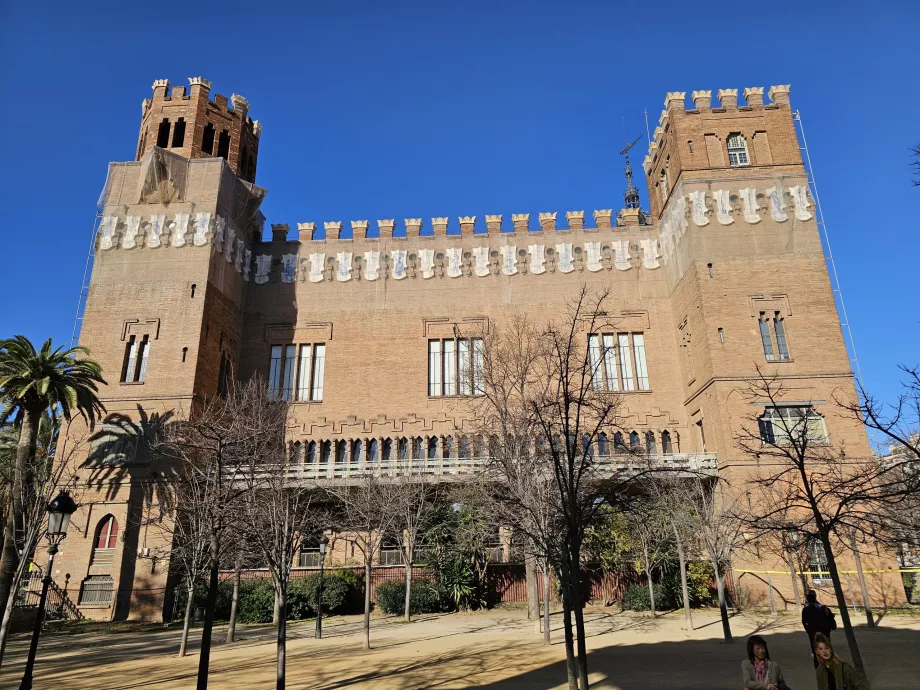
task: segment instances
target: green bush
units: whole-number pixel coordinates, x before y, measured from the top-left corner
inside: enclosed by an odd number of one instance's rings
[[[343,568],[332,572],[332,575],[341,579],[355,592],[363,595],[365,582],[365,575],[363,570],[348,568]]]
[[[433,583],[425,581],[413,582],[410,597],[410,611],[413,614],[441,612],[448,602],[446,596]],[[405,609],[405,583],[402,579],[381,583],[376,589],[376,603],[386,614],[403,614]]]
[[[244,623],[270,623],[274,616],[274,589],[270,578],[248,579],[240,581],[240,587],[238,609],[238,621]]]
[[[624,610],[641,611],[648,611],[651,609],[649,596],[649,592],[647,584],[629,586],[626,591],[621,602],[621,607]],[[667,610],[677,608],[674,598],[662,584],[658,583],[653,585],[655,599],[656,611]]]
[[[315,615],[317,607],[317,599],[320,575],[316,573],[308,576],[293,579],[288,586],[288,619],[302,619]],[[322,599],[324,613],[337,613],[342,611],[345,607],[351,587],[344,579],[337,575],[325,575],[323,579],[323,590]]]

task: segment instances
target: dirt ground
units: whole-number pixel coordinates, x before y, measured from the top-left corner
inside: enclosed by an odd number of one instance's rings
[[[361,650],[360,617],[335,617],[324,622],[324,640],[313,640],[313,620],[289,626],[288,689],[356,689],[399,690],[469,688],[508,690],[520,688],[547,690],[566,687],[560,615],[553,615],[553,644],[547,649],[520,608],[477,613],[421,616],[408,626],[393,617],[373,618],[371,651]],[[589,609],[587,640],[591,688],[626,690],[662,688],[741,690],[740,662],[745,652],[745,638],[756,631],[767,638],[772,658],[780,663],[792,690],[816,687],[806,638],[793,615],[775,617],[746,614],[731,618],[736,644],[723,644],[717,612],[694,612],[693,629],[688,631],[681,613],[669,613],[657,618],[607,609]],[[93,628],[81,634],[48,634],[40,640],[34,688],[66,688],[70,690],[183,689],[195,687],[200,631],[194,631],[187,658],[176,657],[180,630],[157,627],[114,632]],[[877,629],[858,628],[858,638],[874,690],[920,689],[920,617],[886,614]],[[211,659],[210,688],[222,690],[273,688],[275,679],[274,630],[269,626],[243,627],[239,643],[224,645],[225,626],[217,626]],[[29,638],[20,635],[11,640],[0,676],[0,688],[18,688]],[[833,636],[841,656],[849,657],[841,630]]]

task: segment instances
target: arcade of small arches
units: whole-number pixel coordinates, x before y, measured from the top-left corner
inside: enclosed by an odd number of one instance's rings
[[[338,465],[383,463],[414,460],[440,461],[484,459],[498,455],[499,436],[469,435],[427,435],[423,436],[390,438],[343,438],[290,442],[288,451],[291,463],[302,465]],[[657,456],[680,453],[680,434],[666,429],[659,432],[649,430],[642,433],[635,430],[627,432],[618,431],[610,435],[605,432],[599,432],[594,440],[585,434],[582,447],[588,455],[600,457],[622,454]],[[538,452],[545,442],[538,439],[530,444]]]

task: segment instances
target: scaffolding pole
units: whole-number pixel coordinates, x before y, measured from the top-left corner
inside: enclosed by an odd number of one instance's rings
[[[841,288],[828,232],[821,204],[814,172],[807,145],[803,122],[800,111],[796,109],[793,113],[793,118],[797,125],[797,131],[800,138],[799,148],[803,155],[809,187],[815,202],[816,212],[816,221],[819,228],[834,299],[839,314],[842,334],[852,368],[860,385],[864,385],[855,343],[849,321]]]
[[[99,209],[95,216],[81,284],[72,332],[71,348],[77,345],[82,324],[84,312],[89,291],[90,281],[95,253],[95,242],[98,231],[103,215],[103,210]]]

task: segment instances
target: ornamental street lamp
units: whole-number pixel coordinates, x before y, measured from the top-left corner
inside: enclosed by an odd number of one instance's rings
[[[66,537],[72,514],[77,510],[77,505],[67,491],[62,490],[54,500],[47,506],[48,518],[47,536],[49,541],[48,553],[49,557],[36,617],[28,658],[23,678],[20,685],[20,690],[31,690],[34,665],[39,637],[43,623],[48,589],[52,579],[52,570],[54,558],[58,550],[59,543]]]
[[[322,639],[322,602],[323,592],[324,562],[329,539],[324,533],[319,540],[320,572],[319,583],[317,591],[317,612],[315,632],[315,639]]]

